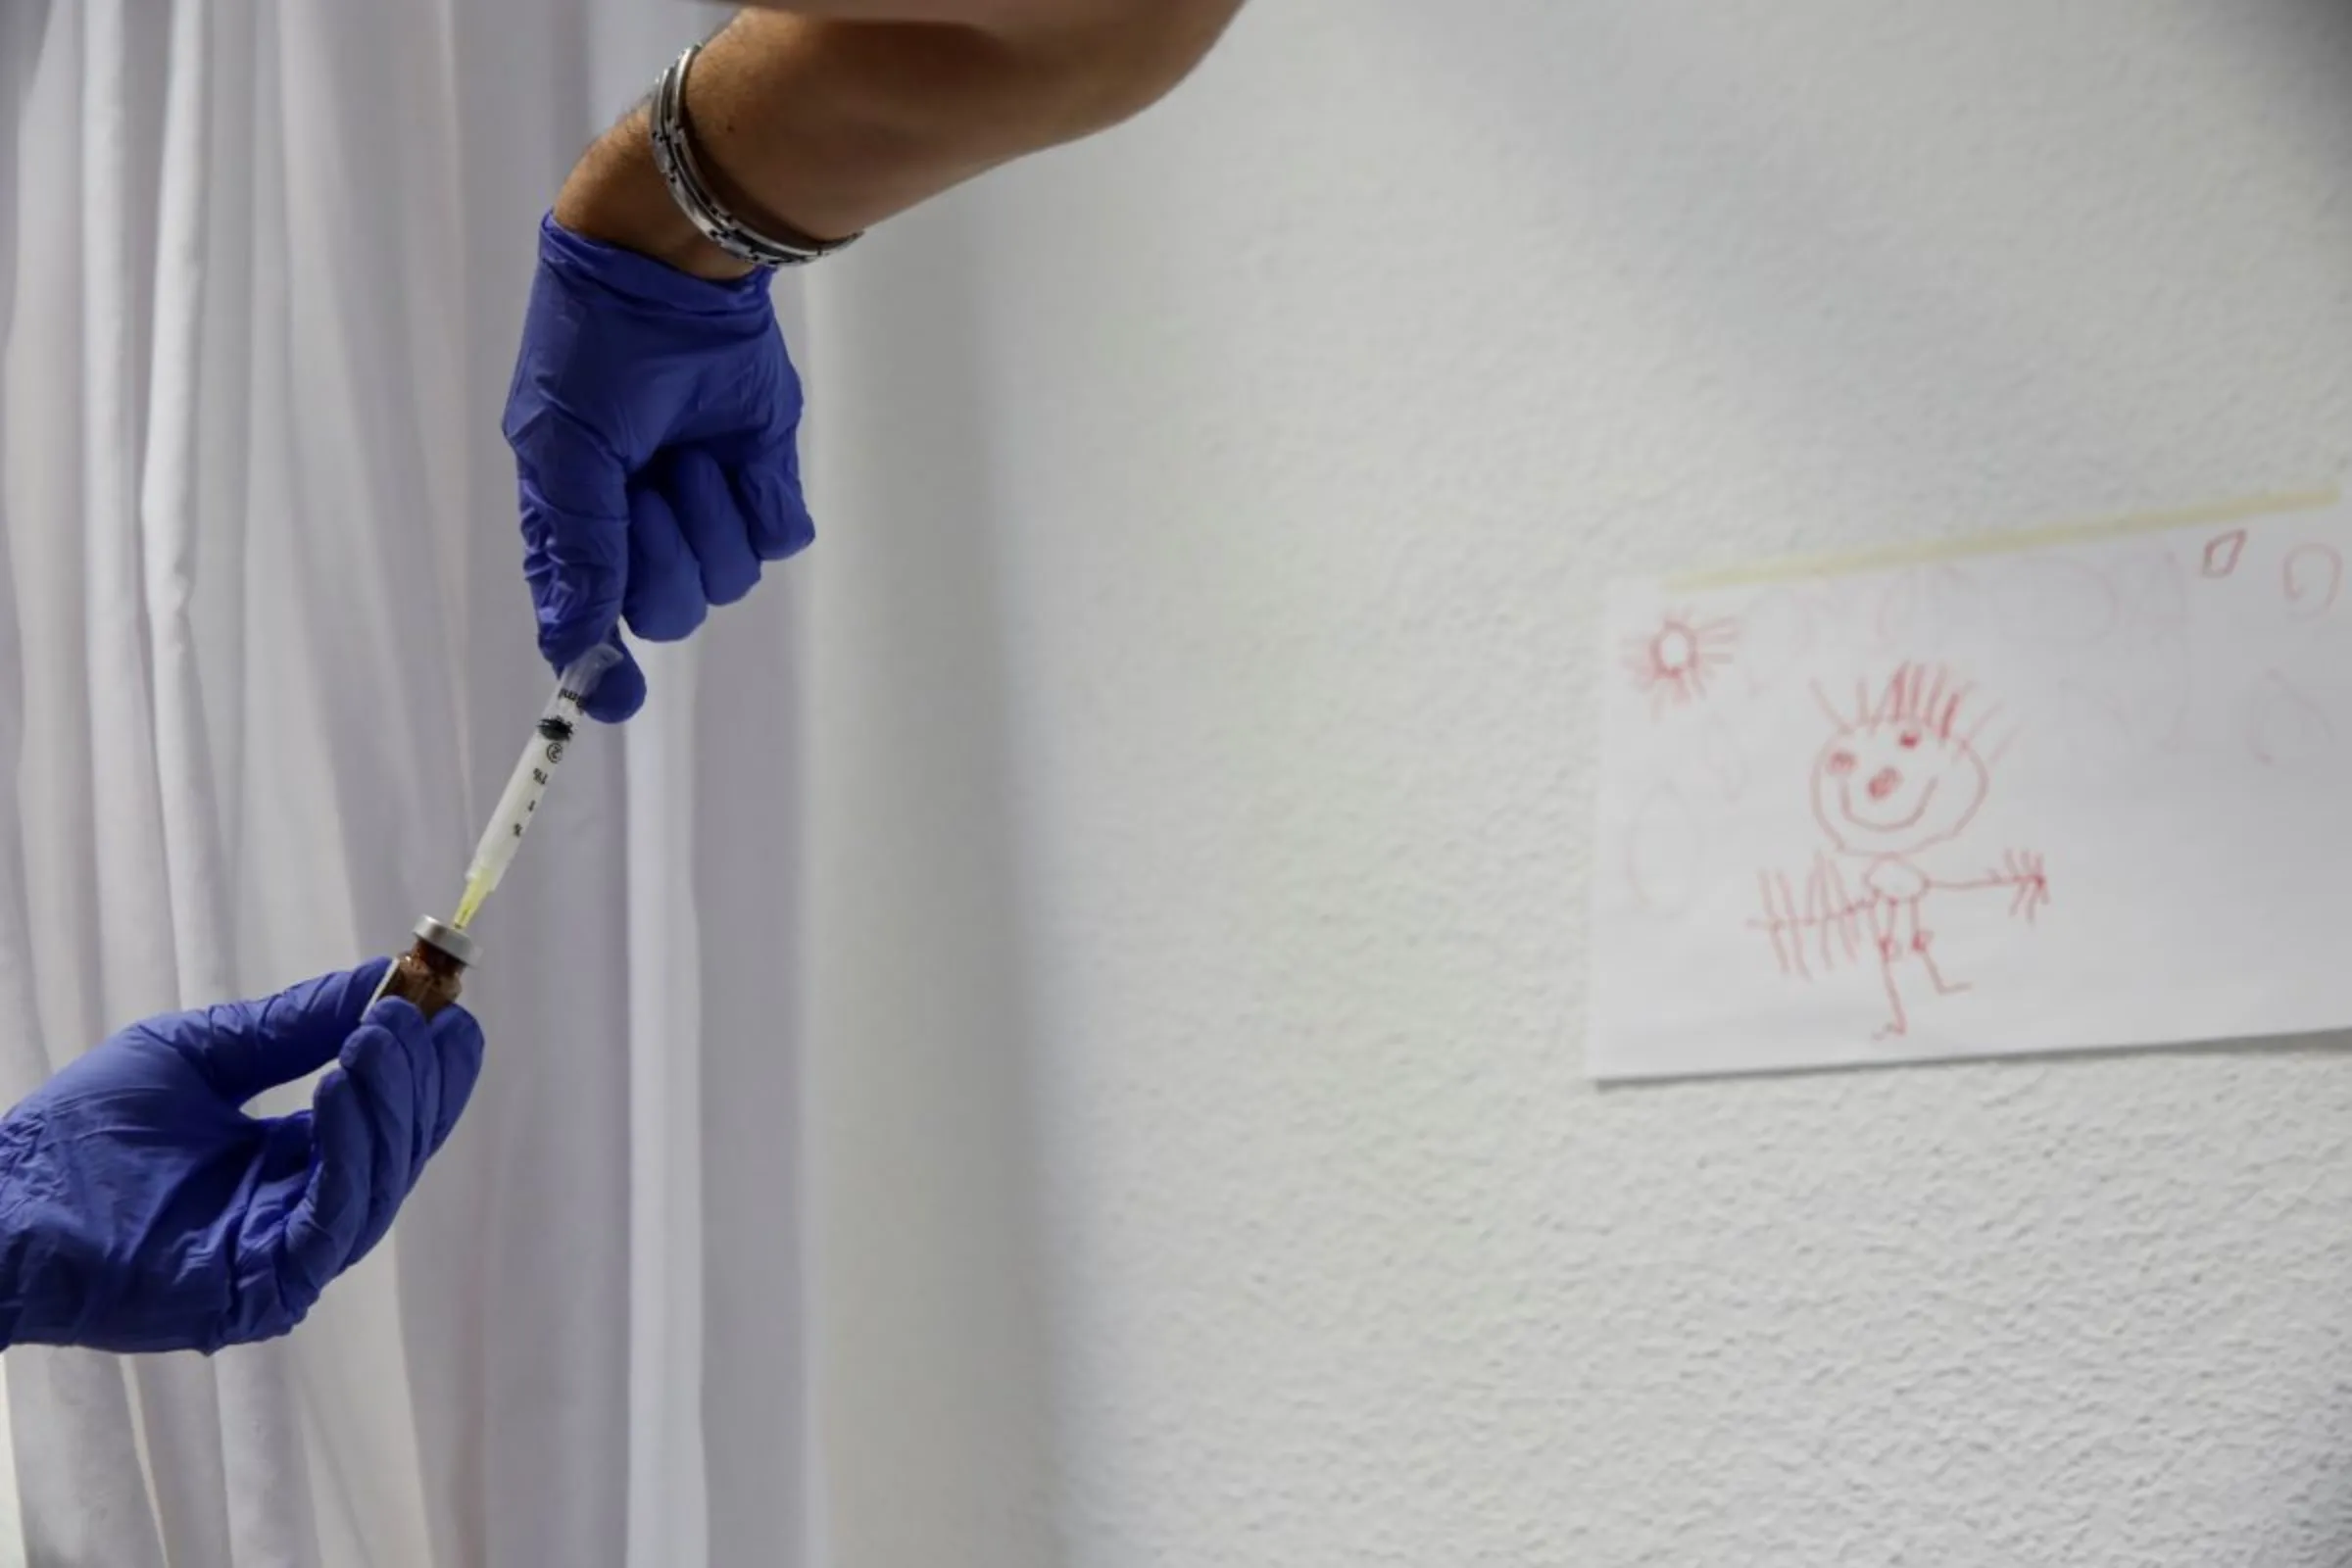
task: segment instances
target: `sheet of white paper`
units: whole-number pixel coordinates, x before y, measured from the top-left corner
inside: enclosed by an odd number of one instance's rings
[[[1621,584],[1610,595],[1587,1062],[1601,1079],[1726,1073],[2258,1037],[2352,1025],[2352,594],[2344,594],[2352,508],[2315,510],[1680,594],[1655,584]]]

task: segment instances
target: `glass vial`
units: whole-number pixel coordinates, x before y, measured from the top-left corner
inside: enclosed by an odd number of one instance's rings
[[[416,925],[414,945],[395,961],[376,997],[396,996],[408,1001],[428,1018],[458,1000],[464,971],[470,967],[478,956],[478,946],[468,934],[448,923],[427,915]]]

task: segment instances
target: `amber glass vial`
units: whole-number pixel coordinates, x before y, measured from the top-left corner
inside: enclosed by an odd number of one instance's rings
[[[377,996],[400,996],[429,1018],[459,999],[463,974],[478,957],[478,946],[465,931],[429,915],[416,925],[414,945],[396,960]]]

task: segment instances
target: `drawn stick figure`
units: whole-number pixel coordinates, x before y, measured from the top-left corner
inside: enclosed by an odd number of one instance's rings
[[[1830,842],[1798,889],[1784,875],[1761,875],[1764,917],[1749,923],[1767,931],[1782,971],[1805,979],[1874,953],[1889,1013],[1879,1037],[1904,1035],[1910,1024],[1897,972],[1914,959],[1937,996],[1967,990],[1970,982],[1950,978],[1934,954],[1935,934],[1926,914],[1930,894],[2004,889],[2011,893],[2010,914],[2032,920],[2050,896],[2040,855],[2007,851],[1996,867],[1959,879],[1936,876],[1922,860],[1927,852],[1959,838],[1980,810],[2004,745],[1982,751],[1977,743],[1996,709],[1962,719],[1971,691],[1940,668],[1906,662],[1875,698],[1858,682],[1851,710],[1840,710],[1817,685],[1813,691],[1833,730],[1813,759],[1810,774],[1811,814]],[[1861,861],[1851,880],[1840,862]]]

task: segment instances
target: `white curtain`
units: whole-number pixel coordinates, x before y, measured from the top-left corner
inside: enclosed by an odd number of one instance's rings
[[[532,650],[499,415],[541,213],[577,151],[711,13],[634,0],[276,4],[270,0],[7,0],[0,17],[0,771],[17,829],[0,835],[0,1093],[12,1100],[113,1028],[151,1011],[264,990],[395,947],[417,914],[447,910],[475,829],[550,684]],[[11,1349],[4,1362],[26,1557],[33,1563],[170,1568],[788,1565],[803,1560],[807,1514],[794,1042],[795,728],[791,594],[773,588],[720,616],[692,649],[652,651],[647,713],[583,745],[482,929],[487,956],[468,991],[491,1047],[477,1100],[380,1251],[338,1285],[296,1337],[205,1359]]]

